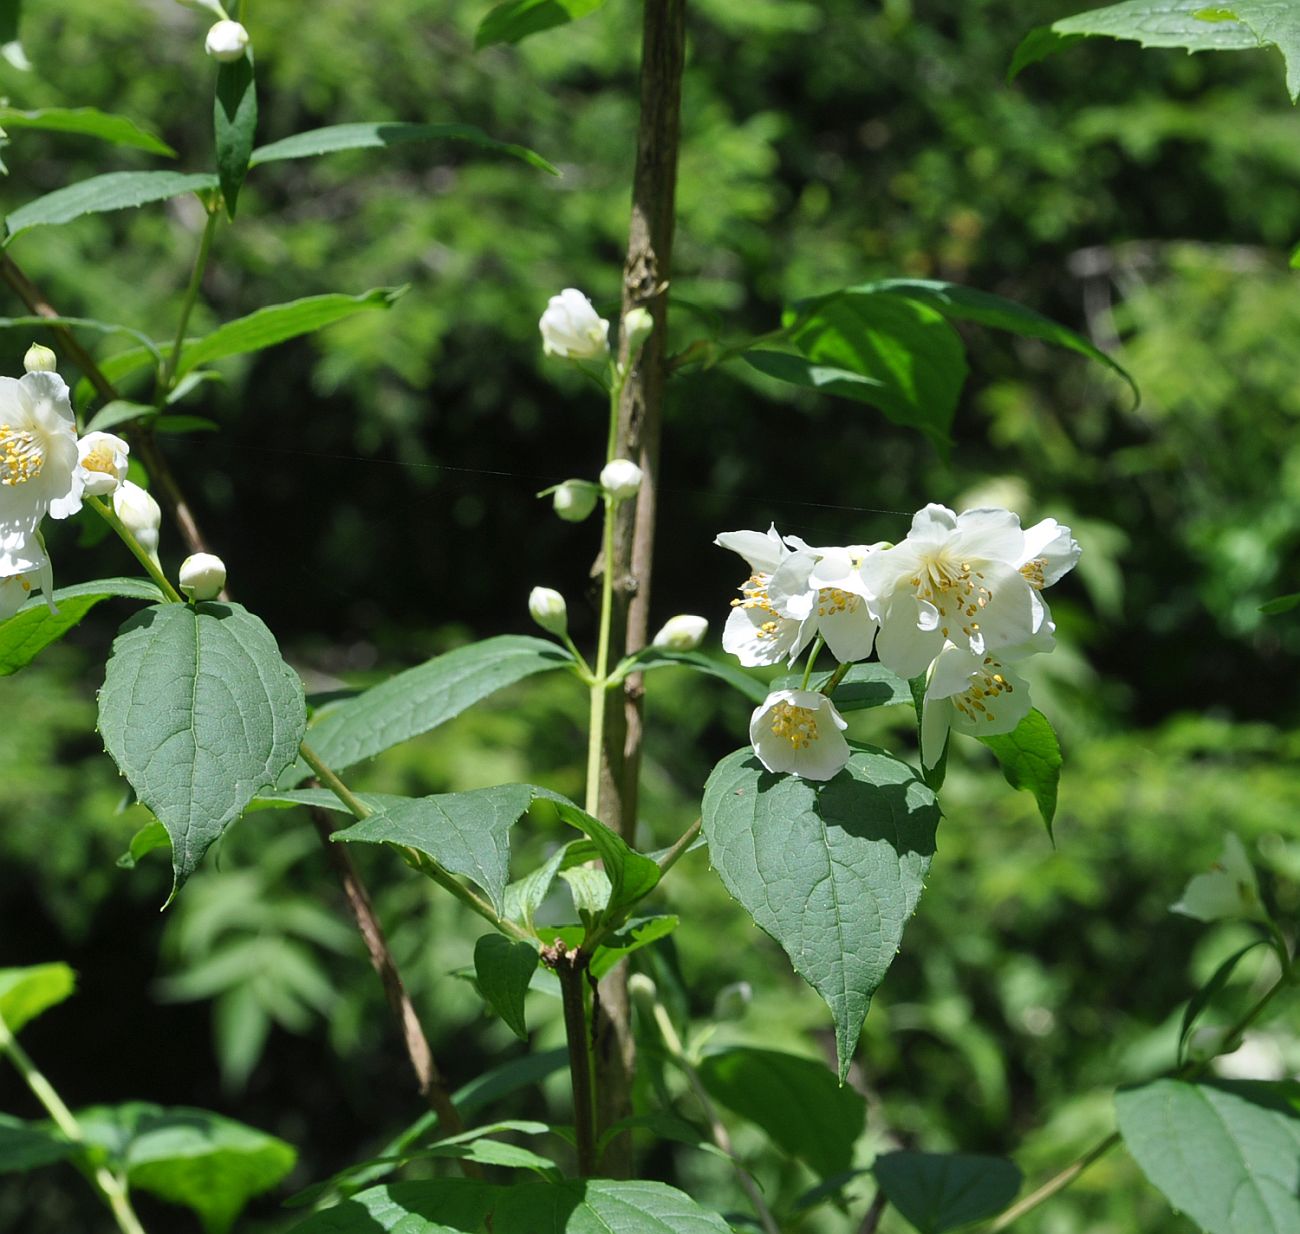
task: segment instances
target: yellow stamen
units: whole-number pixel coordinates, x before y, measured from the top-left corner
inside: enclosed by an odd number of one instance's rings
[[[772,734],[785,740],[796,750],[808,748],[818,737],[816,712],[811,709],[798,707],[786,701],[781,701],[772,708],[770,726]]]
[[[37,477],[43,469],[45,459],[44,454],[34,434],[27,430],[17,430],[4,423],[0,428],[0,484],[15,486]]]

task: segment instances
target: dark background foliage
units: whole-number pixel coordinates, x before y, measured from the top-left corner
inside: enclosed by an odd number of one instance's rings
[[[718,530],[776,524],[815,543],[900,538],[919,504],[995,502],[1072,524],[1086,557],[1052,597],[1063,646],[1034,685],[1068,746],[1056,847],[977,751],[957,755],[931,886],[868,1022],[855,1079],[872,1097],[864,1158],[891,1133],[924,1148],[1012,1152],[1029,1172],[1053,1168],[1107,1129],[1109,1090],[1164,1064],[1181,1003],[1237,940],[1164,911],[1232,827],[1272,873],[1283,909],[1296,910],[1296,622],[1256,611],[1298,576],[1300,310],[1285,255],[1300,233],[1300,144],[1274,52],[1193,57],[1098,41],[1002,82],[1020,35],[1072,7],[1053,2],[700,0],[692,6],[674,295],[675,347],[721,318],[725,340],[770,329],[792,299],[880,276],[942,277],[1014,298],[1089,335],[1134,372],[1144,402],[1084,359],[976,329],[950,458],[860,405],[792,393],[738,364],[683,378],[669,397],[655,611],[701,611],[719,627],[739,571],[710,541]],[[638,7],[615,0],[595,17],[513,47],[471,51],[483,4],[261,0],[251,7],[265,142],[317,125],[362,119],[463,120],[551,157],[561,178],[451,143],[266,166],[246,184],[236,226],[221,228],[194,330],[296,295],[410,283],[399,304],[224,369],[185,406],[221,428],[164,442],[242,601],[264,616],[313,689],[368,682],[470,637],[527,629],[526,592],[540,582],[567,593],[577,639],[590,639],[593,527],[560,524],[533,493],[600,465],[604,411],[592,387],[540,352],[535,324],[549,294],[576,285],[610,309],[617,299],[635,126]],[[115,812],[121,787],[92,730],[94,690],[115,623],[107,605],[40,664],[1,684],[0,964],[67,958],[83,975],[79,1000],[29,1029],[30,1046],[74,1104],[136,1097],[222,1109],[299,1145],[303,1184],[369,1150],[418,1114],[397,1045],[358,947],[333,924],[337,898],[304,821],[282,811],[251,815],[166,916],[162,862],[115,868],[140,811]],[[93,104],[153,124],[193,171],[209,163],[211,64],[200,55],[204,19],[166,0],[65,0],[33,7],[22,29],[33,73],[0,67],[0,89],[19,107]],[[202,219],[194,202],[179,201],[25,234],[12,252],[63,312],[110,318],[169,338]],[[583,700],[548,680],[516,691],[360,772],[365,787],[428,792],[527,778],[580,792]],[[704,1016],[727,983],[750,980],[755,1001],[727,1035],[824,1053],[827,1019],[694,857],[668,898],[689,919],[674,948],[683,1004]],[[441,1058],[459,1083],[514,1047],[452,971],[468,962],[474,933],[454,910],[383,859],[369,869]],[[709,766],[743,739],[746,706],[711,683],[665,673],[653,682],[644,840],[665,843],[688,822]],[[1029,1231],[1186,1230],[1119,1154],[1024,1227]],[[95,173],[151,162],[75,138],[11,132],[7,207]],[[0,1185],[0,1230],[97,1229],[76,1180],[48,1173]],[[119,549],[68,526],[51,540],[62,582],[129,570]],[[685,1152],[655,1154],[650,1168],[720,1205],[734,1204],[727,1175]],[[244,978],[221,986],[211,962],[242,946]],[[0,335],[4,372],[17,372],[29,336]],[[33,1115],[10,1077],[0,1075],[0,1108]],[[875,720],[861,730],[908,744],[906,724]],[[783,1187],[798,1170],[773,1159],[762,1167]],[[848,1229],[835,1214],[810,1217],[809,1229]],[[539,1044],[559,1040],[543,1004]]]

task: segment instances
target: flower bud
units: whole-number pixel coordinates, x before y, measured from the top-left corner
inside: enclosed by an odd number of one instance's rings
[[[539,322],[545,354],[578,360],[598,358],[607,355],[609,322],[598,315],[589,299],[579,290],[567,287],[560,294],[549,299],[547,308]]]
[[[656,983],[648,975],[641,973],[632,973],[627,980],[627,992],[632,1001],[637,1004],[644,1014],[652,1015],[658,998]]]
[[[714,1005],[713,1018],[716,1022],[740,1020],[745,1015],[753,1000],[753,988],[749,982],[743,981],[726,985],[716,996]]]
[[[635,496],[641,484],[643,476],[642,470],[632,461],[625,459],[615,459],[606,464],[600,474],[600,483],[610,497],[616,500],[624,500]]]
[[[564,598],[558,591],[543,587],[534,587],[530,593],[528,604],[530,614],[535,622],[546,632],[562,637],[567,631],[567,606]]]
[[[219,62],[232,62],[243,57],[249,44],[249,36],[247,30],[241,23],[230,20],[217,21],[209,30],[205,42],[205,50],[208,55]]]
[[[631,310],[624,316],[622,326],[623,334],[627,342],[629,360],[635,360],[645,342],[653,331],[654,323],[651,313],[645,307],[638,307]]]
[[[57,367],[57,358],[54,350],[34,342],[24,356],[24,368],[27,373],[40,372],[54,372]]]
[[[220,557],[207,553],[197,553],[186,558],[179,569],[179,587],[191,600],[197,602],[215,599],[223,590],[226,580],[226,567]]]
[[[113,493],[113,505],[116,516],[150,556],[156,559],[159,540],[159,530],[161,522],[161,512],[157,502],[148,491],[128,480],[122,482]]]
[[[104,496],[114,492],[127,477],[129,447],[125,441],[110,433],[94,431],[78,439],[77,443],[79,472],[83,481],[83,494],[90,496]]]
[[[708,622],[703,616],[684,614],[671,617],[655,635],[652,641],[653,646],[661,649],[682,652],[693,651],[701,645],[708,628]]]
[[[569,480],[555,487],[552,497],[554,511],[563,520],[573,522],[581,522],[589,516],[595,507],[599,496],[599,489],[589,482],[577,480]]]

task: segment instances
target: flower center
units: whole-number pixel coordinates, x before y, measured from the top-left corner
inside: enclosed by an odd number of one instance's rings
[[[795,750],[808,748],[818,738],[817,714],[814,710],[796,706],[786,701],[781,701],[774,706],[771,713],[770,728],[773,735],[787,741]]]
[[[822,617],[844,613],[852,613],[856,612],[861,602],[860,597],[854,594],[838,588],[830,587],[818,589],[818,616]]]
[[[950,638],[951,623],[956,622],[962,633],[971,639],[980,632],[980,624],[973,620],[992,599],[992,593],[983,583],[984,573],[973,569],[970,562],[955,560],[943,549],[936,553],[923,557],[921,569],[910,580],[919,598],[931,602],[939,612],[943,637]]]
[[[989,703],[995,702],[1001,695],[1013,693],[1015,689],[999,670],[1001,666],[986,656],[984,666],[965,692],[952,698],[953,705],[970,721],[978,722],[981,716],[989,722],[996,718],[989,710]]]
[[[778,620],[779,616],[768,595],[767,586],[771,576],[763,573],[754,573],[740,588],[743,598],[731,600],[731,606],[749,609],[757,609],[770,615],[773,619],[763,623],[758,628],[758,637],[763,638],[774,638],[781,629]]]
[[[15,486],[36,478],[42,470],[45,462],[45,455],[36,435],[30,431],[15,429],[6,424],[0,424],[0,484]]]
[[[80,460],[80,464],[85,470],[99,472],[116,477],[117,471],[114,462],[114,452],[108,444],[101,442],[92,449]]]
[[[1032,560],[1021,566],[1019,571],[1035,589],[1042,590],[1045,586],[1045,571],[1047,564],[1047,560],[1041,557]]]

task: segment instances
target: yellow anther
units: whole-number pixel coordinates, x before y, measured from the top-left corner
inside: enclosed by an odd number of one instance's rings
[[[17,430],[8,425],[0,425],[0,484],[15,486],[37,477],[43,469],[45,458],[34,434],[26,430]]]
[[[781,701],[774,706],[771,713],[770,730],[774,736],[784,739],[795,749],[805,749],[817,740],[818,734],[816,712],[811,709],[798,707],[786,701]]]

